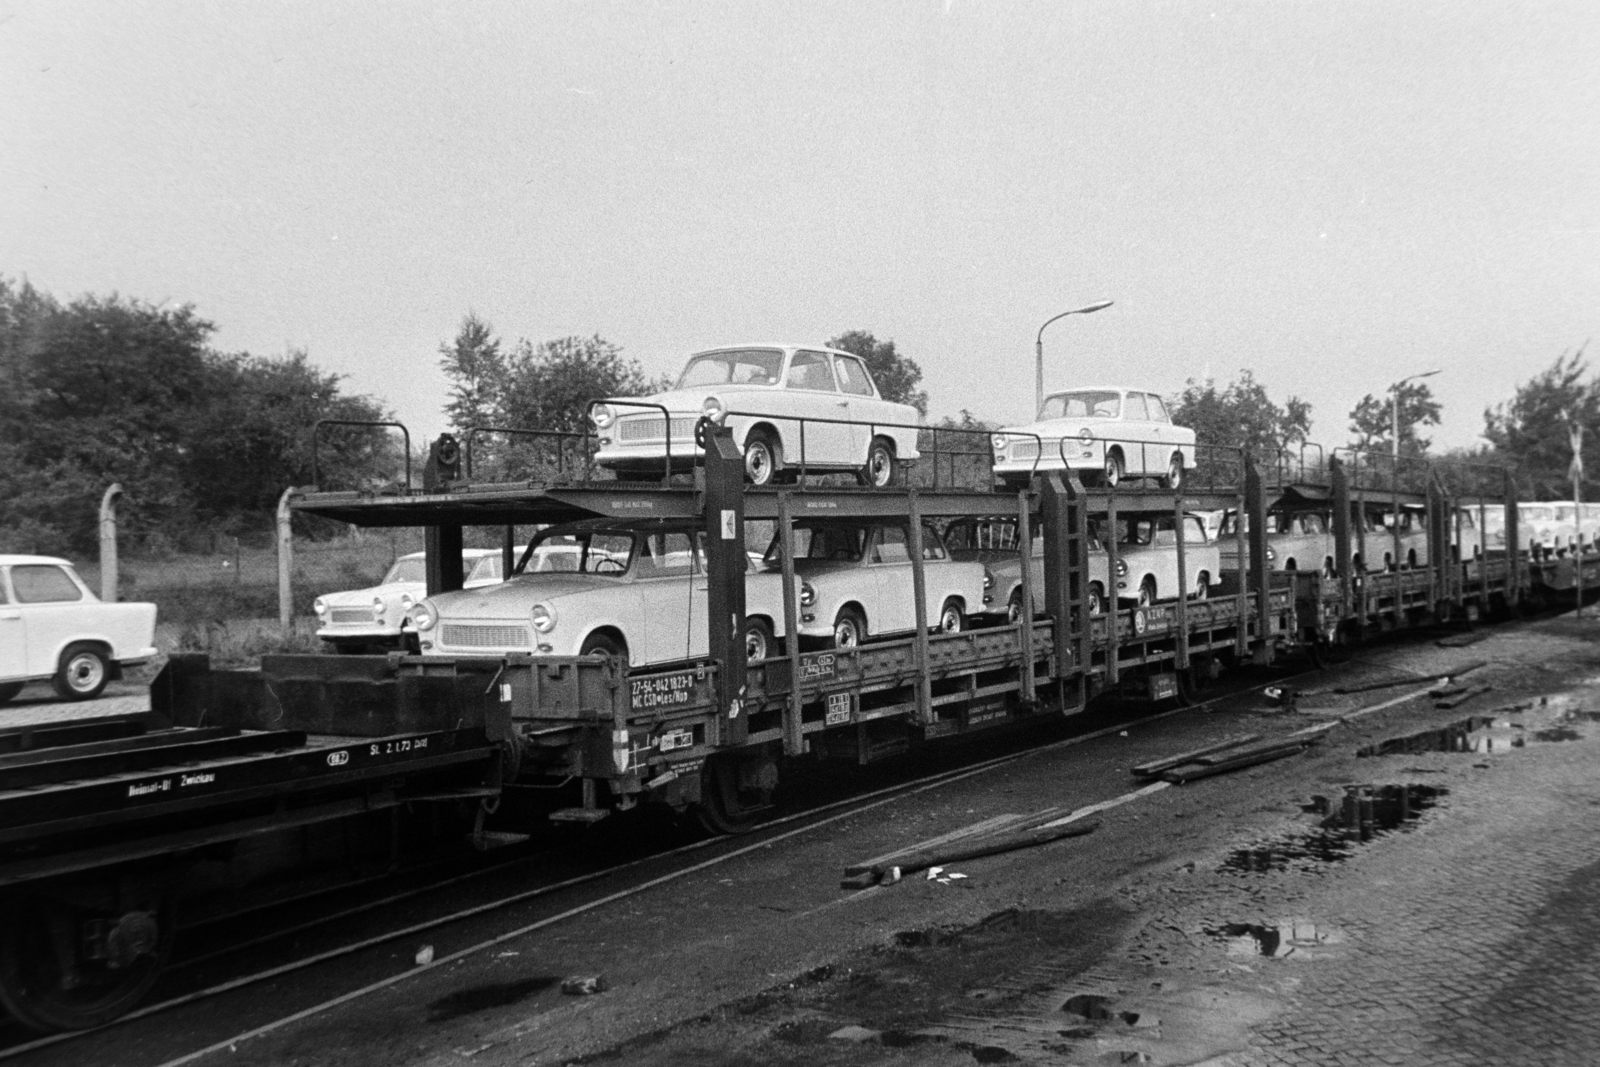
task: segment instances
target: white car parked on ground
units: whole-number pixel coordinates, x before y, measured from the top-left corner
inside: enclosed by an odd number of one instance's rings
[[[498,655],[510,652],[571,656],[605,652],[638,667],[706,656],[709,647],[708,604],[703,531],[683,523],[597,519],[553,527],[538,534],[510,580],[493,586],[442,593],[418,602],[409,613],[423,655]],[[775,656],[784,633],[781,576],[757,572],[747,555],[745,651],[751,661]],[[541,557],[556,561],[556,567],[538,572],[531,568]]]
[[[747,480],[758,486],[796,478],[804,461],[805,472],[855,471],[862,484],[877,487],[895,484],[899,464],[917,459],[916,408],[882,399],[864,363],[855,355],[816,346],[756,345],[714,349],[691,356],[674,389],[635,400],[611,400],[596,406],[591,413],[601,438],[596,463],[626,478],[659,477],[668,454],[667,421],[658,405],[670,415],[672,465],[674,470],[692,468],[701,453],[694,442],[694,427],[702,416],[727,424],[744,455]]]
[[[68,561],[50,556],[0,555],[0,705],[15,697],[27,681],[49,679],[61,699],[80,700],[97,697],[111,679],[119,677],[123,668],[147,661],[157,654],[154,642],[157,607],[151,603],[105,603],[92,593]]]
[[[916,631],[915,600],[907,524],[840,522],[795,527],[794,571],[802,581],[799,604],[801,635],[840,648],[855,647],[868,638]],[[922,534],[926,621],[938,632],[957,632],[965,628],[967,615],[983,612],[986,575],[982,563],[952,560],[935,530],[925,527]],[[774,572],[781,566],[781,545],[776,537],[764,556],[767,569]]]
[[[1195,465],[1195,432],[1172,423],[1163,398],[1152,392],[1116,387],[1075,389],[1049,395],[1039,420],[1026,425],[1002,428],[993,434],[994,470],[1007,484],[1026,484],[1035,473],[1069,469],[1082,471],[1085,483],[1115,486],[1125,477],[1160,477],[1164,486],[1179,487],[1186,471]]]
[[[403,649],[414,644],[415,637],[407,621],[407,612],[426,594],[426,572],[425,553],[419,552],[399,557],[378,585],[362,589],[331,593],[317,598],[314,608],[319,624],[317,636],[340,653],[360,653],[375,649]],[[502,549],[463,549],[466,588],[497,583],[502,580]]]

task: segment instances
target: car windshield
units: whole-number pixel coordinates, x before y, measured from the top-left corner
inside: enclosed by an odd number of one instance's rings
[[[426,581],[426,567],[424,558],[403,558],[395,561],[383,580],[383,584],[407,582],[413,582],[418,583]]]
[[[678,383],[678,388],[732,384],[768,386],[777,384],[781,376],[783,361],[783,352],[775,349],[740,349],[705,353],[691,357]]]
[[[626,573],[632,560],[635,536],[631,531],[596,530],[577,533],[551,535],[535,541],[519,560],[516,573],[520,575],[536,570],[534,562],[561,559],[560,563],[543,569],[617,577]]]
[[[1081,390],[1052,395],[1047,398],[1041,418],[1047,419],[1096,417],[1103,418],[1119,418],[1121,411],[1121,395],[1118,391],[1100,390]]]
[[[470,572],[466,577],[466,581],[476,581],[480,582],[497,581],[501,578],[501,560],[499,556],[485,556],[478,559],[473,565]]]
[[[842,562],[860,562],[866,541],[866,529],[861,527],[820,527],[816,528],[798,528],[794,529],[793,555],[796,560],[826,560]],[[768,567],[781,566],[781,543],[776,535],[763,556],[763,564]]]

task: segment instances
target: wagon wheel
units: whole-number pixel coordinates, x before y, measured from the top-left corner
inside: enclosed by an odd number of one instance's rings
[[[153,986],[172,947],[175,927],[172,905],[163,896],[107,908],[81,902],[71,893],[22,893],[5,900],[0,920],[0,1003],[13,1018],[33,1029],[45,1031],[86,1029],[106,1024],[129,1011]]]
[[[720,835],[733,835],[747,832],[755,826],[762,812],[770,808],[771,789],[741,789],[739,785],[739,766],[734,756],[725,754],[708,757],[702,772],[700,801],[695,807],[696,816],[707,831]]]

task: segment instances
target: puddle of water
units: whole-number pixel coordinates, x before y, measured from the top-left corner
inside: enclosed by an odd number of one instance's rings
[[[1442,727],[1382,741],[1358,750],[1357,757],[1372,757],[1396,754],[1413,754],[1431,752],[1479,753],[1501,752],[1524,746],[1525,742],[1520,725],[1494,718],[1474,716]]]
[[[1339,931],[1318,928],[1315,924],[1303,922],[1283,922],[1275,925],[1240,923],[1231,923],[1204,929],[1204,933],[1225,943],[1229,955],[1250,957],[1259,956],[1279,959],[1298,954],[1305,954],[1324,945],[1342,942],[1343,936]]]
[[[1276,840],[1234,851],[1223,862],[1220,871],[1249,873],[1304,869],[1335,863],[1347,859],[1355,847],[1385,833],[1406,828],[1448,792],[1445,788],[1421,785],[1389,785],[1377,787],[1349,786],[1341,798],[1315,797],[1305,811],[1324,816],[1316,831],[1291,834]]]
[[[1570,727],[1555,727],[1536,731],[1532,735],[1534,740],[1544,742],[1556,742],[1575,741],[1580,739],[1582,735]]]

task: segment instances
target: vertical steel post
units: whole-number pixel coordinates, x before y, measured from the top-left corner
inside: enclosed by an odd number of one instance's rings
[[[912,566],[915,626],[915,654],[917,715],[919,723],[927,727],[935,721],[931,700],[931,685],[925,567],[922,550],[923,542],[920,507],[916,487],[908,490],[909,527],[908,532],[908,545]]]
[[[1021,604],[1019,644],[1021,654],[1020,695],[1025,704],[1036,702],[1034,636],[1034,595],[1031,571],[1031,533],[1028,491],[1024,489],[1018,492],[1018,510],[1017,514],[1018,550],[1021,561]]]
[[[1256,609],[1257,636],[1261,643],[1254,653],[1254,661],[1261,665],[1270,664],[1272,657],[1271,631],[1270,576],[1266,554],[1267,544],[1266,500],[1261,478],[1253,455],[1246,454],[1245,504],[1250,516],[1250,585],[1257,598]]]
[[[1188,584],[1189,578],[1187,568],[1185,516],[1181,492],[1174,495],[1174,506],[1177,564],[1180,587],[1176,610],[1178,626],[1175,667],[1181,671],[1189,666],[1189,634],[1187,605],[1190,594]]]
[[[119,573],[116,504],[124,492],[119,483],[113,483],[104,491],[99,510],[100,580],[101,590],[100,599],[108,604],[118,600]]]
[[[279,615],[280,628],[288,629],[292,622],[293,605],[292,588],[292,525],[289,504],[291,497],[296,491],[294,487],[288,487],[280,496],[276,510],[276,536]]]
[[[502,580],[510,580],[517,557],[515,538],[515,525],[507,524],[504,529],[502,548]]]
[[[785,711],[783,726],[784,751],[786,755],[801,755],[804,751],[802,720],[803,702],[801,679],[800,625],[793,553],[794,543],[790,491],[781,489],[778,495],[778,514],[776,534],[780,548],[780,557],[783,586],[783,601],[786,657],[789,665],[791,688]]]
[[[1335,542],[1335,555],[1339,578],[1340,602],[1340,620],[1350,618],[1356,577],[1353,572],[1353,550],[1351,534],[1351,505],[1348,479],[1343,461],[1334,455],[1329,462],[1333,499],[1333,519]]]
[[[742,453],[733,441],[732,428],[706,423],[705,428],[705,483],[703,510],[708,579],[707,601],[708,655],[716,665],[723,744],[742,745],[748,739],[747,682],[747,657],[744,637],[746,622],[746,575],[750,565],[744,546],[744,467]]]
[[[1519,509],[1516,486],[1511,474],[1508,470],[1503,472],[1502,490],[1505,512],[1505,541],[1508,562],[1507,607],[1514,608],[1521,600],[1523,573],[1520,560],[1521,549],[1520,544]]]
[[[1242,659],[1248,652],[1248,616],[1247,591],[1249,580],[1251,555],[1248,547],[1247,530],[1252,522],[1244,486],[1240,484],[1236,498],[1235,525],[1236,559],[1235,625],[1235,655]],[[1241,456],[1241,474],[1247,479],[1248,464],[1246,458]]]
[[[1107,584],[1104,614],[1107,623],[1106,670],[1107,683],[1114,686],[1120,683],[1119,654],[1120,640],[1119,625],[1120,621],[1118,576],[1118,534],[1115,489],[1111,487],[1107,497],[1104,547],[1107,553]],[[1138,612],[1136,591],[1134,612]]]
[[[1091,662],[1091,620],[1085,606],[1087,575],[1083,557],[1086,549],[1086,535],[1081,492],[1073,481],[1064,481],[1060,474],[1051,471],[1041,481],[1041,515],[1044,538],[1044,611],[1053,621],[1053,640],[1057,651],[1057,678],[1086,672]]]

